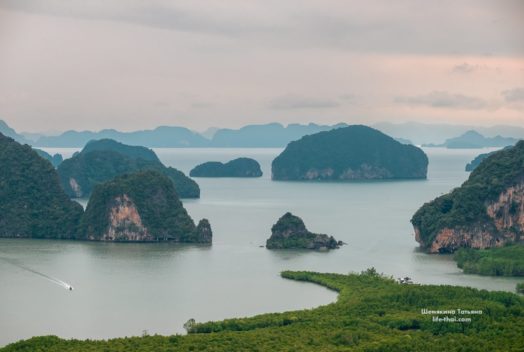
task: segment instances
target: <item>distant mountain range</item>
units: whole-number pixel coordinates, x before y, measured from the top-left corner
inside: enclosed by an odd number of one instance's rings
[[[289,142],[300,139],[302,136],[347,126],[346,122],[333,125],[321,125],[313,123],[305,124],[292,124],[285,126],[279,123],[274,123],[255,125],[248,125],[238,129],[210,128],[203,133],[199,133],[183,127],[169,126],[163,126],[150,130],[144,130],[129,132],[124,132],[113,129],[107,129],[99,131],[67,131],[58,135],[52,136],[34,133],[18,133],[0,119],[0,132],[11,137],[21,143],[29,144],[35,147],[70,147],[83,148],[89,140],[109,138],[130,145],[139,145],[152,148],[157,147],[173,147],[177,148],[188,147],[196,148],[201,147],[257,147],[261,148],[272,147],[285,147]],[[370,126],[385,133],[406,144],[412,143],[416,145],[449,145],[450,137],[463,134],[473,129],[478,136],[469,136],[480,140],[479,136],[494,139],[490,146],[498,146],[497,138],[501,139],[500,146],[512,144],[518,139],[524,138],[524,128],[504,125],[488,127],[460,125],[438,124],[427,124],[414,122],[398,123],[382,122]]]
[[[440,144],[428,144],[423,146],[432,147],[445,147],[451,149],[474,148],[503,147],[504,147],[516,144],[516,142],[519,140],[514,138],[497,136],[493,137],[486,137],[477,132],[473,130],[470,130],[461,135],[457,137],[447,139],[444,143]]]
[[[9,137],[20,143],[30,144],[29,143],[29,142],[23,135],[19,134],[13,129],[9,126],[8,127],[7,123],[2,120],[0,120],[0,133],[4,135],[5,136]]]

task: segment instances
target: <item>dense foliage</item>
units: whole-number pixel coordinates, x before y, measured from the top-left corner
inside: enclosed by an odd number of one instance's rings
[[[338,242],[331,236],[323,234],[316,234],[308,231],[302,219],[288,212],[287,211],[272,227],[272,235],[266,242],[266,248],[271,249],[313,249],[317,250],[322,249],[334,249],[342,245],[342,242]]]
[[[63,162],[63,158],[61,154],[55,153],[57,154],[52,155],[40,149],[34,148],[33,148],[38,155],[43,158],[49,161],[55,168]]]
[[[428,161],[427,157],[422,150],[412,145],[403,144],[375,129],[360,125],[354,125],[306,136],[297,141],[289,143],[286,149],[272,162],[272,177],[276,180],[329,180],[352,179],[426,178]]]
[[[516,286],[516,291],[519,293],[524,294],[524,282],[520,283],[519,282]]]
[[[67,238],[74,236],[79,221],[83,211],[80,205],[70,200],[61,188],[56,171],[50,163],[39,156],[30,146],[17,143],[12,139],[0,134],[0,237]]]
[[[190,171],[190,176],[193,177],[258,177],[262,176],[260,165],[256,160],[249,158],[237,158],[226,163],[216,162],[208,162],[198,165]]]
[[[283,272],[282,276],[289,279],[316,283],[339,292],[338,302],[314,309],[261,315],[250,318],[231,319],[200,324],[188,324],[189,335],[151,336],[112,339],[107,341],[79,340],[64,340],[54,336],[38,337],[12,344],[4,348],[1,352],[18,352],[41,351],[49,352],[90,351],[258,351],[347,351],[399,352],[420,351],[522,351],[524,347],[522,335],[524,328],[524,299],[515,294],[503,292],[491,292],[464,287],[425,285],[404,285],[379,275],[373,269],[358,275],[323,274],[308,272]],[[433,315],[420,314],[422,309],[439,310],[474,310],[483,312],[477,315],[447,315],[451,317],[471,318],[471,322],[432,322]]]
[[[411,220],[412,224],[419,229],[421,239],[427,244],[431,243],[442,228],[450,228],[480,226],[497,236],[497,230],[486,212],[486,206],[487,202],[493,201],[507,188],[521,182],[524,175],[524,141],[520,141],[513,147],[502,150],[486,158],[470,175],[467,181],[463,183],[461,187],[454,189],[451,193],[441,196],[430,202],[423,205],[414,215]]]
[[[119,176],[112,180],[96,186],[90,199],[81,223],[81,230],[82,238],[99,239],[106,233],[109,225],[109,214],[117,197],[121,197],[125,195],[131,199],[137,210],[141,220],[150,235],[156,240],[162,240],[184,242],[211,242],[210,228],[208,236],[197,228],[178,198],[172,181],[166,176],[156,171],[143,171]]]
[[[499,151],[500,150],[495,150],[497,151],[494,151],[487,153],[480,154],[477,156],[470,162],[466,165],[465,170],[465,171],[470,172],[474,170],[483,160],[490,156]],[[505,149],[509,148],[511,147],[505,147]]]
[[[182,172],[173,168],[164,166],[153,151],[144,147],[126,145],[110,140],[90,141],[81,152],[66,160],[58,167],[58,171],[62,186],[70,197],[88,197],[96,185],[112,179],[117,176],[143,170],[155,170],[161,172],[171,178],[178,194],[182,198],[199,198],[200,190],[197,183],[188,177]]]
[[[457,262],[458,267],[463,269],[465,273],[496,276],[524,276],[524,245],[520,244],[506,246],[482,250],[467,248],[461,248],[455,253],[454,258]]]
[[[157,156],[154,151],[148,148],[141,146],[127,145],[114,140],[105,138],[105,139],[96,140],[92,140],[87,143],[84,147],[82,151],[86,153],[93,151],[114,151],[132,158],[137,158],[151,161],[160,162],[159,158]]]

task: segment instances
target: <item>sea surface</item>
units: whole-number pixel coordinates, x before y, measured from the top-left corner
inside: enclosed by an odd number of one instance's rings
[[[182,201],[195,221],[204,217],[210,220],[213,231],[213,245],[96,243],[68,241],[0,239],[0,346],[37,335],[57,335],[64,338],[95,339],[140,335],[145,333],[165,335],[184,332],[183,325],[189,318],[204,321],[307,308],[330,303],[336,299],[335,293],[319,286],[282,279],[279,274],[283,269],[341,273],[358,272],[370,267],[393,277],[410,276],[415,283],[473,286],[481,289],[514,291],[518,279],[463,275],[449,256],[429,255],[418,250],[409,220],[414,212],[424,203],[460,185],[469,176],[464,170],[466,163],[485,150],[454,150],[426,148],[430,163],[428,180],[404,181],[333,182],[271,182],[270,171],[271,161],[282,149],[154,149],[162,161],[187,173],[193,166],[206,161],[226,161],[238,157],[252,157],[261,163],[264,177],[249,179],[217,178],[197,178],[201,191],[201,199]],[[270,234],[271,227],[287,210],[300,216],[310,231],[328,234],[347,243],[343,248],[325,253],[302,251],[270,251],[262,247]],[[76,149],[46,148],[48,152],[59,152],[68,158]]]

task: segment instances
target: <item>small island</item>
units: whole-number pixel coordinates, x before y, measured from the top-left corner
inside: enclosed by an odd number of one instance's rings
[[[226,163],[216,162],[207,162],[197,166],[190,171],[190,176],[193,177],[261,177],[262,173],[260,165],[256,160],[249,158],[237,158]]]
[[[482,249],[494,247],[501,247],[507,244],[524,242],[524,173],[524,141],[519,141],[515,146],[497,152],[484,160],[470,175],[467,181],[450,193],[439,197],[432,201],[423,205],[414,215],[411,220],[414,227],[416,240],[424,250],[430,253],[451,253],[462,247]]]
[[[178,196],[182,198],[199,198],[200,190],[197,183],[175,168],[164,166],[152,150],[141,146],[131,146],[109,139],[90,141],[81,152],[66,160],[59,165],[58,172],[63,189],[71,197],[76,198],[89,197],[93,189],[96,185],[110,180],[123,174],[146,170],[154,170],[162,173],[170,178],[174,184]]]
[[[289,143],[285,150],[272,162],[272,180],[357,180],[380,179],[425,179],[427,175],[428,158],[420,148],[400,143],[393,138],[375,129],[361,125],[354,125],[306,136],[294,142]]]
[[[282,216],[272,228],[272,236],[266,241],[266,249],[306,249],[324,251],[332,249],[336,249],[343,245],[343,241],[337,241],[331,236],[323,234],[316,234],[307,230],[302,219],[288,212]]]
[[[130,174],[122,175],[110,181],[96,186],[86,209],[80,228],[81,238],[86,240],[138,242],[167,241],[197,243],[212,243],[212,232],[208,221],[204,219],[196,226],[178,198],[172,181],[166,176],[156,171],[149,170]]]

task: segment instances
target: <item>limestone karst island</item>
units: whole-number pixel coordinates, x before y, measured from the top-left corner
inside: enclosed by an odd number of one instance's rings
[[[45,0],[0,0],[0,352],[524,352],[524,0],[402,1],[370,0],[247,1],[113,0],[69,1]]]

